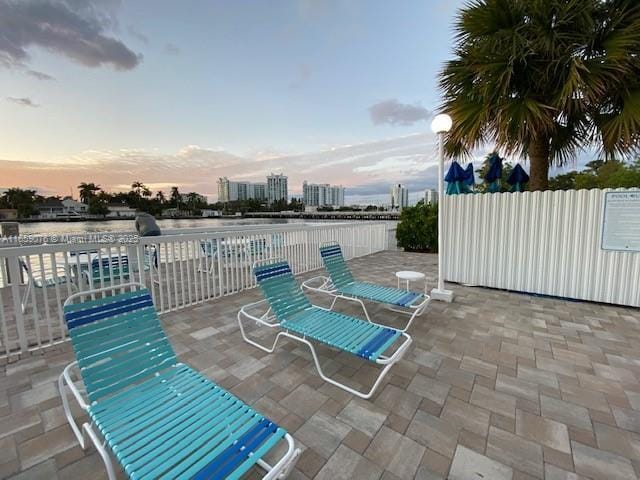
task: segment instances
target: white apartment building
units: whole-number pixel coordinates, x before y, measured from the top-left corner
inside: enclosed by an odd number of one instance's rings
[[[328,184],[313,184],[309,183],[305,180],[303,183],[303,199],[305,206],[315,207],[322,206],[344,206],[344,196],[345,190],[343,186],[332,186]]]
[[[391,186],[390,193],[391,209],[401,209],[409,206],[409,202],[408,198],[409,192],[407,188],[401,184],[395,184]]]
[[[225,203],[231,201],[231,184],[236,182],[230,182],[227,177],[220,177],[217,183],[218,197],[218,201]],[[236,188],[235,196],[236,198],[233,200],[237,200],[237,190]]]
[[[269,203],[273,203],[280,200],[288,201],[288,177],[283,174],[273,174],[273,173],[267,177],[267,198]]]
[[[234,181],[230,180],[226,177],[222,177],[218,179],[218,201],[223,203],[243,200],[254,199],[262,201],[267,200],[267,183],[263,182],[258,182]]]
[[[341,207],[345,205],[345,188],[341,185],[339,186],[332,186],[330,189],[331,205]]]
[[[432,189],[426,189],[424,193],[424,203],[427,204],[431,203],[434,204],[438,202],[438,193],[436,190]]]
[[[248,184],[248,189],[247,191],[248,199],[253,199],[261,201],[266,201],[268,197],[267,196],[267,182],[253,182]]]

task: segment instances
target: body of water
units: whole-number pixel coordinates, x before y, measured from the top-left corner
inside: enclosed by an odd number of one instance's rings
[[[87,221],[79,222],[43,222],[21,223],[19,227],[21,235],[31,235],[35,234],[46,235],[98,233],[135,230],[134,219],[128,220]],[[296,223],[304,223],[302,219],[258,219],[204,218],[202,219],[158,219],[158,224],[162,230],[189,228],[206,228],[211,227],[213,231],[217,227],[239,225],[275,224]]]

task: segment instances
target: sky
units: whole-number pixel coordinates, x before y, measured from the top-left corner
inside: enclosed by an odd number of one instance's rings
[[[407,183],[414,199],[426,188],[436,187],[437,172],[436,143],[428,125],[439,104],[437,75],[445,61],[452,57],[452,22],[464,0],[275,0],[271,1],[151,0],[0,0],[0,189],[15,186],[35,188],[42,194],[76,195],[79,182],[95,182],[108,191],[128,190],[132,182],[139,180],[156,190],[178,186],[182,192],[197,191],[216,201],[217,177],[261,181],[271,172],[288,174],[290,195],[300,195],[303,181],[345,185],[348,202],[387,202],[390,183]]]

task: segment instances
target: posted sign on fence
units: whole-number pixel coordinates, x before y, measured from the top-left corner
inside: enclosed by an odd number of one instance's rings
[[[602,249],[605,250],[640,252],[640,189],[639,191],[623,192],[607,192],[605,195],[604,204],[602,235]]]

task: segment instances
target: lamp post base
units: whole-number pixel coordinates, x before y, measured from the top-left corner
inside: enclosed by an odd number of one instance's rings
[[[447,290],[445,289],[441,290],[437,288],[433,288],[435,289],[432,289],[430,295],[432,299],[442,301],[449,303],[451,303],[453,299],[453,293],[451,290]]]

